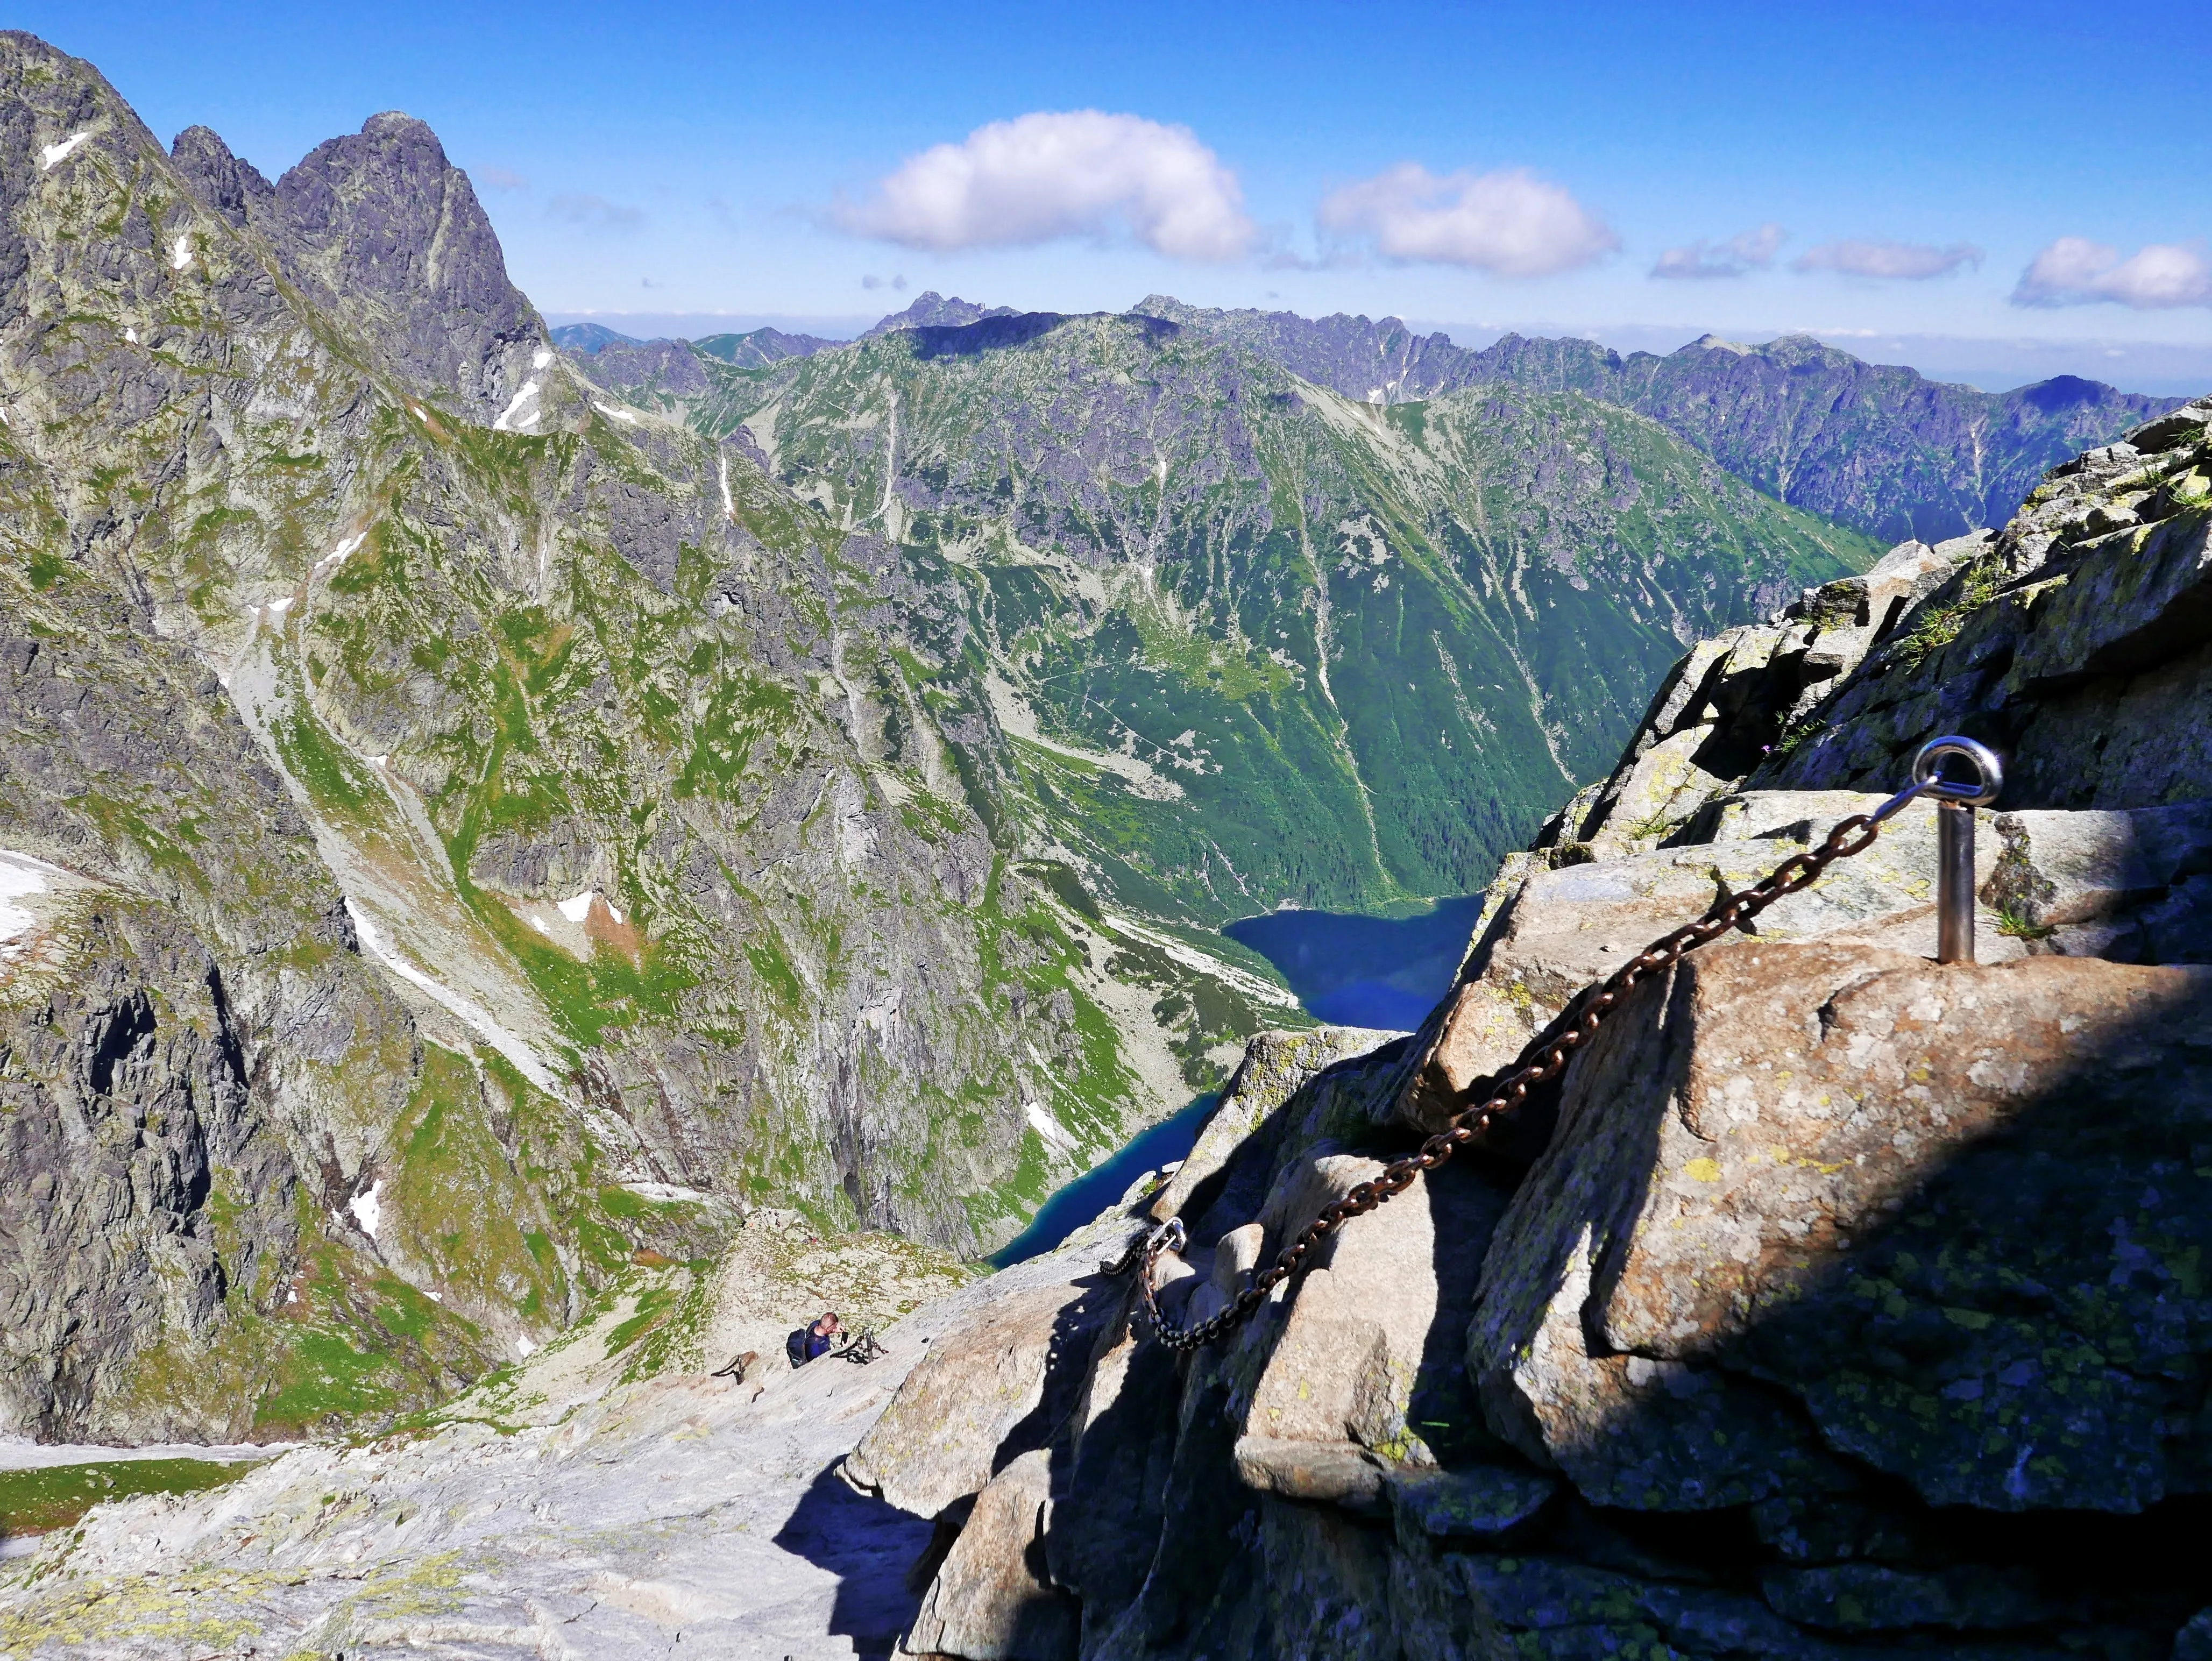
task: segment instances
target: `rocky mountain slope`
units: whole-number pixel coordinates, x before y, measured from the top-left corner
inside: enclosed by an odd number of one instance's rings
[[[1909,536],[1936,539],[2003,524],[2044,470],[2181,402],[2130,394],[2075,377],[2060,377],[1997,395],[1927,379],[1909,367],[1869,365],[1808,336],[1791,336],[1752,348],[1708,336],[1666,356],[1638,351],[1625,357],[1586,339],[1504,337],[1480,353],[1458,347],[1442,333],[1417,336],[1398,320],[1335,316],[1314,321],[1287,313],[1206,310],[1153,295],[1133,309],[1243,343],[1310,379],[1353,397],[1386,403],[1420,400],[1468,386],[1504,382],[1534,391],[1576,392],[1642,413],[1768,494],[1889,541]]]
[[[556,1335],[650,1270],[702,1276],[764,1202],[971,1253],[1007,1240],[1054,1185],[1219,1077],[1246,1034],[1297,1012],[1263,963],[1204,926],[1287,900],[1347,905],[1468,887],[1615,744],[1678,642],[1866,559],[1861,540],[1764,499],[1638,418],[1577,400],[1505,394],[1377,415],[1237,349],[1141,321],[977,317],[751,369],[686,349],[660,358],[685,383],[609,387],[611,354],[565,359],[514,284],[473,191],[420,122],[380,115],[270,183],[200,127],[165,151],[92,67],[16,34],[0,38],[0,455],[7,555],[0,562],[0,840],[10,885],[1,945],[0,1425],[49,1436],[239,1436],[395,1418]]]
[[[1692,651],[1668,681],[1612,779],[1578,798],[1498,879],[1455,991],[1415,1035],[1327,1033],[1258,1040],[1191,1157],[1123,1215],[1185,1225],[1158,1282],[1169,1318],[1197,1323],[1224,1308],[1310,1219],[1469,1103],[1575,992],[1881,799],[1924,738],[1961,728],[2009,751],[2013,769],[1998,807],[1978,810],[1979,963],[1933,963],[1934,806],[1908,807],[1868,851],[1627,995],[1514,1127],[1346,1225],[1220,1344],[1178,1356],[1140,1315],[1126,1272],[999,1300],[937,1343],[842,1468],[849,1479],[941,1526],[907,1652],[969,1658],[1668,1655],[2196,1658],[2212,1652],[2212,1574],[2197,1549],[2212,1493],[2212,1302],[2199,1270],[2212,1230],[2212,773],[2192,737],[2212,727],[2203,658],[2212,647],[2212,400],[2061,466],[1999,535],[1917,545]]]
[[[198,129],[166,154],[91,67],[13,34],[0,40],[7,298],[0,355],[7,555],[0,562],[0,840],[14,855],[3,961],[0,1424],[51,1435],[260,1434],[419,1405],[558,1331],[647,1258],[705,1263],[763,1197],[970,1250],[1006,1238],[1052,1184],[1182,1098],[1184,1070],[1279,989],[1217,958],[1110,931],[992,840],[933,712],[901,703],[902,747],[887,759],[882,706],[849,679],[871,655],[889,550],[854,547],[746,457],[611,400],[570,374],[505,270],[467,184],[419,123],[381,116],[269,185]],[[963,737],[1004,748],[979,690]]]
[[[1109,898],[1158,915],[1212,922],[1294,901],[1367,906],[1474,886],[1570,781],[1601,767],[1652,681],[1686,638],[1871,555],[1861,540],[1766,501],[1644,420],[1581,397],[1487,388],[1389,410],[1345,400],[1232,343],[1146,318],[1030,313],[900,330],[753,376],[696,361],[714,389],[632,388],[702,432],[750,445],[775,478],[853,535],[896,547],[914,588],[891,603],[927,696],[961,670],[945,630],[955,618],[976,645],[996,719],[1015,739],[1012,776],[990,785],[1030,844],[1072,865]]]

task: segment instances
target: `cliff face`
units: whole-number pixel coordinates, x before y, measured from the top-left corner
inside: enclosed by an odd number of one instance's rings
[[[1162,1258],[1162,1305],[1186,1322],[1222,1309],[1312,1216],[1436,1128],[1577,991],[1887,795],[1918,743],[1960,725],[2012,750],[2017,782],[1978,820],[1979,963],[1933,963],[1934,808],[1909,808],[1863,855],[1635,990],[1491,1151],[1463,1155],[1331,1235],[1308,1266],[1219,1344],[1181,1358],[1150,1332],[1126,1276],[1081,1281],[998,1311],[989,1342],[941,1339],[845,1469],[895,1505],[939,1516],[942,1555],[906,1648],[963,1657],[1676,1655],[2197,1656],[2212,1639],[2212,1577],[2195,1548],[2212,1489],[2212,1302],[2196,1266],[2211,1244],[2212,772],[2196,754],[2207,641],[2209,404],[2192,405],[2058,470],[2002,533],[1892,556],[1688,654],[1611,779],[1582,795],[1498,879],[1457,987],[1419,1033],[1260,1040],[1192,1156],[1127,1215],[1182,1221],[1191,1247]],[[972,1389],[983,1357],[1000,1377],[1031,1380],[998,1415],[909,1420]]]

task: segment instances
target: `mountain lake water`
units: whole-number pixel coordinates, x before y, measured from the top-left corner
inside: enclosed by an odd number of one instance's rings
[[[1269,960],[1312,1017],[1326,1024],[1405,1031],[1414,1028],[1449,987],[1470,940],[1482,900],[1480,895],[1449,897],[1403,918],[1290,908],[1231,922],[1221,932]],[[1001,1269],[1051,1250],[1114,1203],[1142,1174],[1187,1157],[1218,1098],[1210,1092],[1137,1136],[1114,1154],[1049,1195],[1024,1230],[989,1259]]]

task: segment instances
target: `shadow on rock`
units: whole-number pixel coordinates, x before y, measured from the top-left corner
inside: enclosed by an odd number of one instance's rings
[[[906,1582],[908,1570],[930,1543],[933,1524],[855,1489],[840,1476],[835,1463],[817,1476],[775,1539],[775,1545],[837,1576],[839,1583],[828,1628],[830,1634],[848,1638],[858,1655],[872,1660],[890,1656],[915,1616],[920,1599]]]

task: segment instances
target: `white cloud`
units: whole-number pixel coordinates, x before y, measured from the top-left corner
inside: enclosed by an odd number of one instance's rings
[[[2151,244],[2124,260],[2116,248],[2078,237],[2061,237],[2039,252],[2023,275],[2011,299],[2015,305],[2039,307],[2111,301],[2140,310],[2212,305],[2212,264],[2201,246]]]
[[[1142,244],[1170,258],[1221,262],[1244,256],[1256,238],[1256,227],[1245,214],[1237,178],[1188,130],[1127,115],[1088,111],[1034,112],[978,128],[959,143],[941,143],[908,159],[861,204],[840,204],[831,217],[847,230],[905,246],[935,250],[1033,245],[1069,235],[1105,236],[1120,225]]]
[[[1586,265],[1620,246],[1617,235],[1565,190],[1521,169],[1433,175],[1418,163],[1407,162],[1331,193],[1320,206],[1319,221],[1330,231],[1370,238],[1378,252],[1389,258],[1455,264],[1516,277],[1541,276]]]
[[[531,183],[526,176],[509,169],[495,166],[486,166],[475,170],[475,179],[489,188],[504,191],[527,191]]]
[[[1877,239],[1844,239],[1817,246],[1792,263],[1792,268],[1801,272],[1831,271],[1857,277],[1888,280],[1925,280],[1948,275],[1963,266],[1979,264],[1983,250],[1964,242],[1943,247]]]
[[[1738,277],[1754,269],[1767,269],[1787,234],[1782,227],[1771,221],[1715,246],[1702,239],[1662,252],[1650,274],[1654,278],[1696,280]]]

